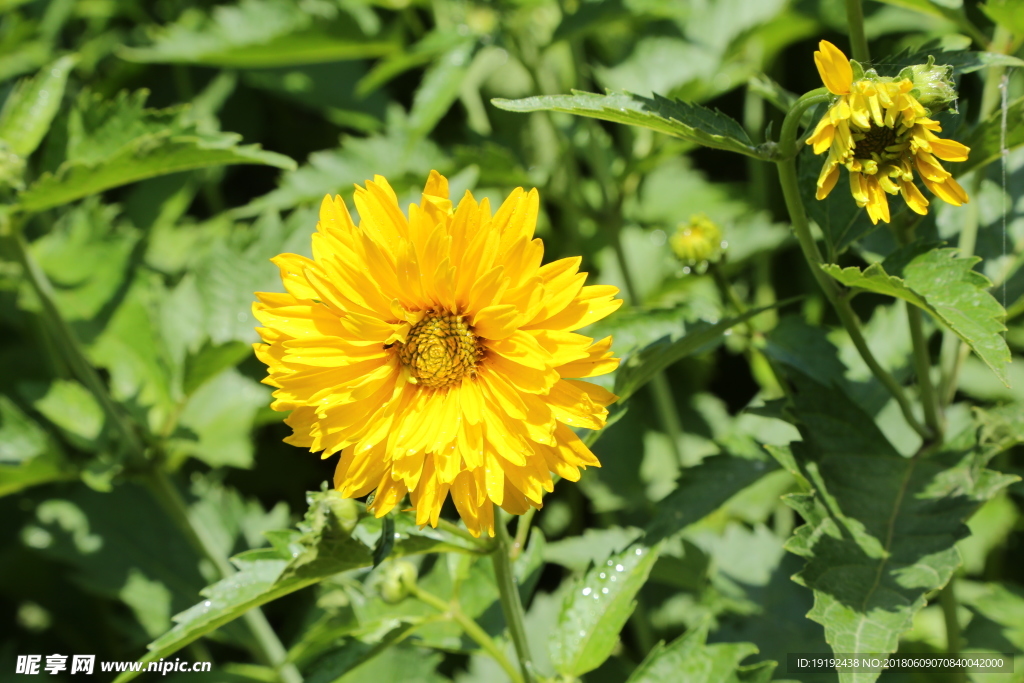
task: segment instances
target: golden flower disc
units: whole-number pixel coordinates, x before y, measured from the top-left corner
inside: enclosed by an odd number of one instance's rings
[[[422,320],[412,327],[408,335],[408,341],[399,345],[398,355],[403,365],[408,368],[412,377],[422,386],[437,389],[442,389],[462,380],[465,376],[475,374],[477,365],[483,353],[471,328],[460,316],[431,311]]]

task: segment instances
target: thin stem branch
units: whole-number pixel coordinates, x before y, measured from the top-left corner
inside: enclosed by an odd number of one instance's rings
[[[526,548],[532,521],[538,509],[531,507],[528,511],[519,517],[517,525],[516,532],[510,552],[510,560],[514,562],[522,553]]]
[[[955,577],[951,576],[949,581],[939,594],[939,601],[943,614],[947,638],[946,653],[954,657],[961,652],[961,628],[957,612],[958,608],[954,587]],[[951,680],[961,683],[965,683],[967,679],[964,669],[953,669]]]
[[[674,399],[671,387],[663,371],[659,371],[650,382],[650,389],[659,421],[670,439],[670,447],[677,462],[682,463],[683,459],[680,444],[683,430],[679,417],[679,411]],[[614,233],[612,242],[625,287],[625,297],[630,305],[637,305],[639,301],[638,292],[626,258],[621,238],[621,226],[617,224],[610,227]]]
[[[945,406],[951,403],[956,393],[959,373],[969,351],[965,350],[966,346],[954,333],[947,331],[943,336],[940,358],[941,375],[939,387],[939,398]],[[980,168],[974,170],[969,194],[977,200],[969,205],[964,214],[964,223],[958,241],[958,246],[961,257],[971,257],[974,253],[981,221],[980,204],[977,198],[982,188],[985,176],[984,170]],[[1000,82],[1005,71],[1004,66],[993,66],[986,71],[978,117],[978,121],[984,121],[995,109],[1001,100]],[[1013,47],[1013,34],[1001,25],[997,25],[989,49],[993,51],[1005,53]]]
[[[846,0],[847,17],[853,58],[858,61],[866,64],[870,62],[870,55],[865,33],[864,28],[864,20],[861,0]]]
[[[222,577],[227,578],[237,571],[220,551],[204,525],[196,523],[189,513],[187,504],[174,485],[163,471],[155,467],[148,470],[144,477],[144,482],[193,547],[206,559],[212,563]],[[287,660],[287,652],[261,610],[254,608],[246,612],[242,617],[255,640],[256,646],[254,653],[263,663],[276,669],[282,683],[302,683],[303,679],[295,665]]]
[[[824,89],[807,93],[797,102],[784,120],[779,145],[780,157],[776,163],[785,201],[792,225],[799,244],[815,278],[849,334],[854,345],[871,371],[897,402],[908,424],[926,441],[932,438],[932,431],[918,421],[902,386],[879,363],[870,349],[863,335],[860,322],[850,304],[847,290],[841,290],[836,282],[821,269],[824,261],[810,230],[809,222],[800,195],[795,159],[796,153],[796,133],[803,111],[817,103],[827,101],[828,96]]]
[[[13,230],[5,237],[15,258],[21,265],[26,278],[41,304],[45,324],[73,375],[95,396],[111,423],[120,433],[132,457],[142,458],[144,450],[143,444],[135,430],[114,401],[99,375],[87,358],[77,337],[57,308],[53,287],[45,273],[32,256],[20,234]]]
[[[465,615],[457,602],[447,602],[435,595],[425,590],[414,583],[409,583],[408,588],[412,596],[443,614],[448,616],[475,642],[497,662],[514,683],[525,683],[523,677],[510,661],[503,651],[493,639],[472,619]]]
[[[515,648],[522,672],[520,680],[524,683],[534,683],[532,662],[524,622],[524,613],[510,558],[512,542],[507,529],[507,518],[500,511],[496,520],[496,541],[492,558],[502,607],[509,633]]]
[[[145,459],[145,446],[130,421],[122,412],[86,355],[74,332],[60,313],[56,305],[52,286],[42,268],[35,262],[21,236],[7,225],[3,231],[13,253],[22,266],[26,277],[41,303],[45,320],[72,372],[94,395],[111,421],[121,434],[132,458],[145,465],[145,481],[169,515],[200,554],[211,562],[224,578],[233,574],[234,569],[201,527],[193,523],[188,514],[186,504],[163,472]],[[282,683],[301,683],[302,678],[295,666],[286,661],[287,653],[261,611],[255,608],[243,616],[257,644],[254,654],[266,663],[278,669]]]

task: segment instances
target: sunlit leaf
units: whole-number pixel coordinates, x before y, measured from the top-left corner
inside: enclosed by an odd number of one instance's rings
[[[986,277],[972,269],[981,258],[957,258],[955,249],[930,248],[917,244],[897,251],[881,263],[872,264],[863,270],[855,267],[843,268],[833,264],[822,267],[826,272],[844,285],[899,298],[928,312],[960,337],[996,374],[1003,382],[1007,384],[1006,367],[1012,358],[1003,335],[1005,311],[995,298],[986,289],[991,285]]]
[[[4,141],[13,152],[23,157],[27,156],[35,150],[46,134],[60,106],[68,76],[76,61],[74,56],[64,56],[46,67],[34,77],[20,82],[6,100],[0,114],[0,141]]]
[[[705,146],[739,153],[759,159],[770,160],[772,152],[769,148],[755,146],[740,124],[725,114],[695,104],[669,99],[656,95],[650,98],[625,92],[602,94],[574,91],[572,95],[557,95],[533,97],[516,100],[496,99],[492,102],[500,108],[515,112],[556,111],[647,128]]]

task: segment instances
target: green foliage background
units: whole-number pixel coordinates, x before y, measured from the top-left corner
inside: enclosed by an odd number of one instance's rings
[[[623,397],[606,431],[588,436],[603,464],[575,484],[561,482],[535,518],[517,523],[513,565],[537,678],[599,682],[837,680],[837,675],[787,672],[787,652],[1015,653],[1017,674],[843,673],[842,681],[1024,681],[1024,321],[1024,80],[1020,75],[1024,4],[1018,0],[866,0],[864,28],[879,73],[889,76],[929,55],[954,67],[961,100],[941,117],[946,134],[973,147],[969,162],[949,165],[973,198],[965,208],[935,202],[920,223],[893,198],[893,230],[873,226],[840,186],[825,203],[812,199],[820,159],[801,151],[798,176],[826,263],[816,275],[801,255],[771,162],[787,163],[778,131],[799,94],[821,86],[810,55],[823,37],[849,51],[847,3],[837,0],[246,0],[225,6],[202,0],[0,0],[0,519],[0,681],[13,680],[17,654],[96,654],[98,660],[182,658],[215,662],[203,681],[498,681],[507,676],[485,643],[514,662],[489,551],[454,524],[419,530],[404,512],[379,521],[325,489],[334,465],[280,442],[287,433],[253,356],[252,291],[280,289],[272,255],[308,252],[320,199],[380,174],[412,202],[431,168],[449,175],[454,197],[469,189],[496,202],[516,185],[540,188],[546,259],[581,254],[592,281],[618,285],[629,303],[587,333],[613,336],[623,367],[603,381]],[[674,260],[667,239],[696,213],[719,223],[729,247],[719,265],[691,267]],[[870,370],[815,277],[848,294],[881,372]],[[920,429],[911,428],[881,373],[900,388]],[[419,576],[411,596],[396,583],[408,560]]]

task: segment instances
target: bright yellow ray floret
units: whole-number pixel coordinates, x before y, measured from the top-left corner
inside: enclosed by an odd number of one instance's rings
[[[539,206],[538,192],[515,189],[493,216],[487,199],[477,202],[468,191],[455,208],[449,199],[447,179],[432,171],[419,203],[403,215],[394,192],[382,176],[356,189],[354,200],[361,221],[356,227],[342,198],[324,198],[313,243],[313,260],[287,253],[276,258],[287,293],[259,293],[253,311],[263,325],[255,353],[269,367],[265,382],[275,387],[273,409],[292,412],[286,419],[294,434],[285,440],[327,457],[341,453],[333,482],[346,498],[376,493],[369,507],[379,518],[409,495],[419,524],[436,525],[448,494],[472,534],[494,533],[494,504],[515,515],[541,505],[543,492],[553,490],[552,473],[571,481],[579,480],[579,469],[600,464],[571,428],[602,429],[614,394],[581,379],[611,372],[619,362],[611,355],[611,337],[598,341],[574,332],[619,308],[616,287],[583,285],[587,274],[578,272],[581,258],[569,258],[542,265],[543,244],[533,237]]]
[[[817,183],[816,199],[825,199],[836,185],[842,165],[848,169],[851,193],[858,206],[865,207],[873,223],[891,221],[887,195],[900,194],[911,209],[919,214],[926,214],[929,203],[914,183],[915,169],[926,187],[940,199],[956,206],[969,202],[966,192],[935,158],[947,161],[966,161],[969,149],[960,143],[939,138],[940,124],[928,117],[928,112],[914,95],[914,83],[908,79],[887,79],[873,77],[855,80],[850,62],[840,50],[827,41],[821,41],[814,57],[822,80],[830,92],[839,96],[819,122],[807,141],[816,154],[828,153]]]

